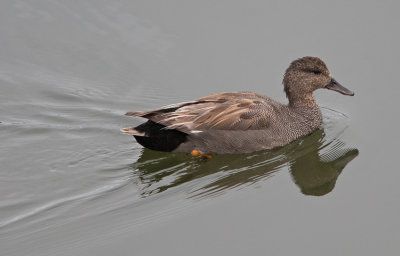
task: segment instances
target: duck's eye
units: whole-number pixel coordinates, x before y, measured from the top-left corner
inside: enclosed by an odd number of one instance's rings
[[[321,74],[321,71],[319,70],[313,70],[312,72],[315,74]]]

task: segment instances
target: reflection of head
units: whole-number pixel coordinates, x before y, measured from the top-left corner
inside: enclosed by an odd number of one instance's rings
[[[347,164],[358,155],[358,149],[349,149],[347,150],[339,150],[336,152],[329,152],[337,156],[336,158],[330,161],[321,161],[320,157],[317,150],[298,158],[291,164],[290,169],[294,182],[298,185],[302,193],[306,195],[322,196],[332,191],[336,183],[337,178]]]

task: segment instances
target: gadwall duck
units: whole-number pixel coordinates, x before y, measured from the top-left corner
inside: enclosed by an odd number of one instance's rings
[[[322,121],[322,115],[313,95],[313,91],[320,88],[324,88],[336,91],[346,95],[354,96],[353,92],[340,85],[331,75],[325,63],[317,57],[303,57],[292,62],[286,71],[283,80],[284,90],[290,104],[282,104],[265,96],[251,92],[236,92],[213,94],[194,101],[184,102],[167,106],[151,111],[130,111],[125,115],[145,118],[149,120],[134,128],[125,128],[121,130],[124,134],[133,135],[138,143],[149,149],[161,151],[187,152],[193,155],[210,153],[225,154],[246,153],[283,146],[303,136],[309,135],[319,127]]]

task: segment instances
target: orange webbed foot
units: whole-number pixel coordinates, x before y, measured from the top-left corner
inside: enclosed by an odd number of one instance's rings
[[[213,156],[209,154],[205,154],[198,150],[194,149],[195,150],[192,150],[190,154],[192,155],[190,156],[197,157],[198,157],[202,159],[211,159],[212,157]]]

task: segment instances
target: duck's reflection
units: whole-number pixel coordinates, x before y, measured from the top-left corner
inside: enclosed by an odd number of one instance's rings
[[[161,192],[173,187],[184,184],[189,186],[194,196],[203,196],[212,195],[234,187],[252,184],[262,179],[266,179],[276,172],[288,166],[294,181],[304,195],[320,196],[329,193],[334,187],[338,177],[346,165],[358,155],[358,149],[343,148],[344,143],[336,139],[326,142],[324,129],[320,129],[309,136],[294,142],[284,147],[270,151],[257,152],[252,154],[232,155],[215,155],[212,159],[204,161],[196,158],[192,158],[185,154],[178,153],[174,154],[160,152],[144,149],[138,161],[131,165],[143,186],[143,196]]]

